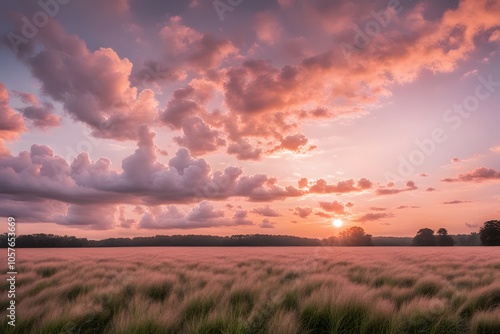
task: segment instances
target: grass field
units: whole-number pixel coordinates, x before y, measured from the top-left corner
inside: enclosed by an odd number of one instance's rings
[[[475,247],[425,248],[374,247],[364,248],[330,247],[292,247],[288,248],[122,248],[74,249],[17,249],[17,319],[15,328],[8,326],[5,314],[8,285],[3,281],[0,287],[2,316],[1,333],[272,333],[500,333],[500,248]]]

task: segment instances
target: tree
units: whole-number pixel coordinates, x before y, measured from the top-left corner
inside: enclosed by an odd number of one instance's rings
[[[369,234],[366,234],[363,228],[357,226],[353,226],[345,230],[340,233],[340,241],[342,245],[351,246],[371,246],[372,244],[371,238],[373,237]]]
[[[437,245],[440,246],[452,246],[454,245],[454,241],[452,237],[448,235],[448,233],[446,229],[444,228],[440,228],[437,233]]]
[[[434,230],[427,228],[423,228],[418,231],[416,235],[413,239],[413,245],[416,246],[436,246],[436,237],[434,234]]]
[[[480,228],[480,233],[479,231],[481,243],[484,246],[500,246],[500,220],[491,220],[484,223],[484,226]]]

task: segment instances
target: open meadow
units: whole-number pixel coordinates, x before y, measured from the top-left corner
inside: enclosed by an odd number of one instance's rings
[[[383,247],[239,247],[215,248],[173,247],[139,248],[18,249],[17,304],[17,320],[15,328],[8,326],[6,317],[2,315],[1,333],[33,333],[325,333],[500,333],[500,249],[484,247],[423,248]],[[3,281],[1,285],[1,308],[5,313],[7,284]]]

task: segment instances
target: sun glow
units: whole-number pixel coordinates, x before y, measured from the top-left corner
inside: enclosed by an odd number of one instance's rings
[[[343,221],[340,219],[334,219],[332,223],[333,226],[339,228],[343,226]]]

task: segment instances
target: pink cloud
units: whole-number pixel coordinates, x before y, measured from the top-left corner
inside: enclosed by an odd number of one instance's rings
[[[470,203],[472,201],[453,200],[455,201],[451,201],[443,202],[443,204],[451,205],[462,204],[466,203]]]
[[[316,180],[314,184],[309,188],[309,193],[340,193],[359,192],[368,189],[372,187],[372,182],[364,178],[362,178],[356,182],[352,179],[343,181],[339,181],[336,185],[329,185],[324,179],[320,179]]]
[[[254,23],[254,29],[256,33],[259,40],[265,43],[272,44],[276,42],[279,38],[281,33],[281,28],[277,17],[270,11],[264,11],[259,13],[255,16]]]
[[[23,117],[10,108],[9,103],[9,95],[7,89],[3,83],[0,83],[0,139],[8,140],[17,138],[20,134],[26,130]]]
[[[281,150],[288,150],[297,153],[303,151],[307,151],[304,147],[308,142],[308,140],[304,135],[300,134],[296,134],[294,135],[290,135],[280,139],[280,144],[269,152],[273,152]],[[315,146],[310,146],[307,150],[308,151],[309,151],[313,149],[317,147]]]
[[[17,109],[24,117],[32,122],[34,126],[42,129],[46,129],[50,127],[60,126],[60,117],[54,114],[54,108],[52,104],[47,102],[43,103],[39,102],[35,95],[17,91],[13,91],[13,95],[19,97],[23,103],[28,104],[28,106],[21,108]]]
[[[113,205],[91,204],[93,205],[70,205],[65,215],[59,215],[55,216],[54,221],[58,224],[70,227],[74,227],[86,229],[100,230],[111,229],[115,227],[117,216],[117,207]]]
[[[183,136],[174,137],[174,141],[181,146],[185,147],[191,151],[195,155],[201,155],[215,151],[220,147],[224,147],[227,144],[221,132],[213,129],[203,121],[203,119],[199,117],[193,117],[183,121],[182,126]]]
[[[165,207],[159,212],[155,214],[148,212],[143,215],[139,224],[139,228],[148,229],[181,229],[204,228],[227,226],[252,225],[252,221],[246,220],[247,212],[242,210],[237,211],[231,219],[224,218],[224,212],[221,210],[216,210],[213,204],[204,201],[190,211],[186,213],[181,212],[177,206],[172,205]]]
[[[227,153],[229,154],[236,155],[237,160],[260,160],[262,153],[262,149],[255,148],[250,144],[249,139],[243,138],[235,142],[230,144],[227,149]]]
[[[294,215],[298,216],[301,218],[307,218],[313,211],[313,209],[309,207],[295,207],[294,211],[295,209]]]
[[[277,217],[282,215],[277,211],[278,210],[273,209],[268,205],[265,206],[260,208],[255,208],[250,212],[258,214],[262,216],[269,217]]]
[[[208,33],[204,34],[199,32],[193,28],[185,25],[180,16],[171,16],[169,21],[161,30],[159,34],[163,42],[163,57],[157,60],[149,60],[145,62],[143,67],[134,74],[134,79],[139,81],[152,82],[184,80],[188,76],[189,72],[196,71],[207,71],[215,69],[226,59],[238,51],[231,41],[218,38]]]
[[[302,189],[303,188],[307,187],[308,183],[308,179],[306,178],[301,178],[298,182],[298,187]]]
[[[402,192],[411,191],[418,189],[418,188],[413,181],[408,181],[406,184],[406,188],[401,189],[387,188],[380,187],[374,192],[378,195],[392,195],[397,194]]]
[[[455,178],[446,178],[441,181],[446,182],[450,183],[455,182],[478,182],[492,180],[496,180],[500,179],[500,171],[496,171],[495,169],[491,168],[483,167],[479,167],[469,172],[460,174]]]
[[[274,228],[277,223],[276,222],[272,222],[267,219],[263,219],[262,223],[259,226],[262,228]]]
[[[47,26],[41,29],[35,40],[44,50],[28,56],[21,55],[28,64],[34,77],[40,81],[42,92],[54,100],[62,103],[66,111],[74,118],[88,125],[92,130],[92,134],[97,137],[112,138],[120,140],[135,138],[139,126],[144,123],[152,124],[156,113],[157,103],[154,92],[148,89],[140,91],[131,85],[129,78],[133,64],[127,59],[121,59],[112,48],[101,48],[93,52],[87,49],[86,43],[76,36],[66,34],[59,24],[51,20]],[[41,114],[39,110],[30,114],[34,117]]]
[[[388,208],[378,207],[370,207],[369,209],[373,211],[386,211],[387,209]]]
[[[331,202],[319,202],[320,207],[324,210],[328,212],[333,212],[337,214],[343,214],[345,213],[343,204],[338,202],[339,201],[335,201]]]
[[[305,192],[291,186],[280,186],[275,179],[263,174],[243,177],[241,168],[229,167],[222,171],[212,172],[210,165],[203,159],[194,159],[187,149],[179,149],[166,166],[157,161],[154,133],[144,125],[136,136],[139,138],[137,151],[122,160],[122,173],[112,170],[110,159],[102,158],[93,163],[87,153],[81,153],[71,164],[53,153],[49,147],[41,145],[32,145],[31,150],[20,152],[18,156],[5,155],[0,158],[0,192],[9,195],[12,200],[21,201],[28,197],[33,201],[53,200],[73,205],[66,215],[59,216],[58,223],[79,226],[83,228],[102,228],[98,226],[84,225],[78,218],[84,210],[81,206],[92,205],[114,205],[119,204],[154,205],[172,203],[189,203],[198,202],[202,199],[222,200],[232,197],[242,197],[250,201],[263,202],[303,196]],[[197,221],[196,214],[206,218],[205,211],[194,211],[189,217],[189,221]],[[206,205],[198,209],[207,209]]]

